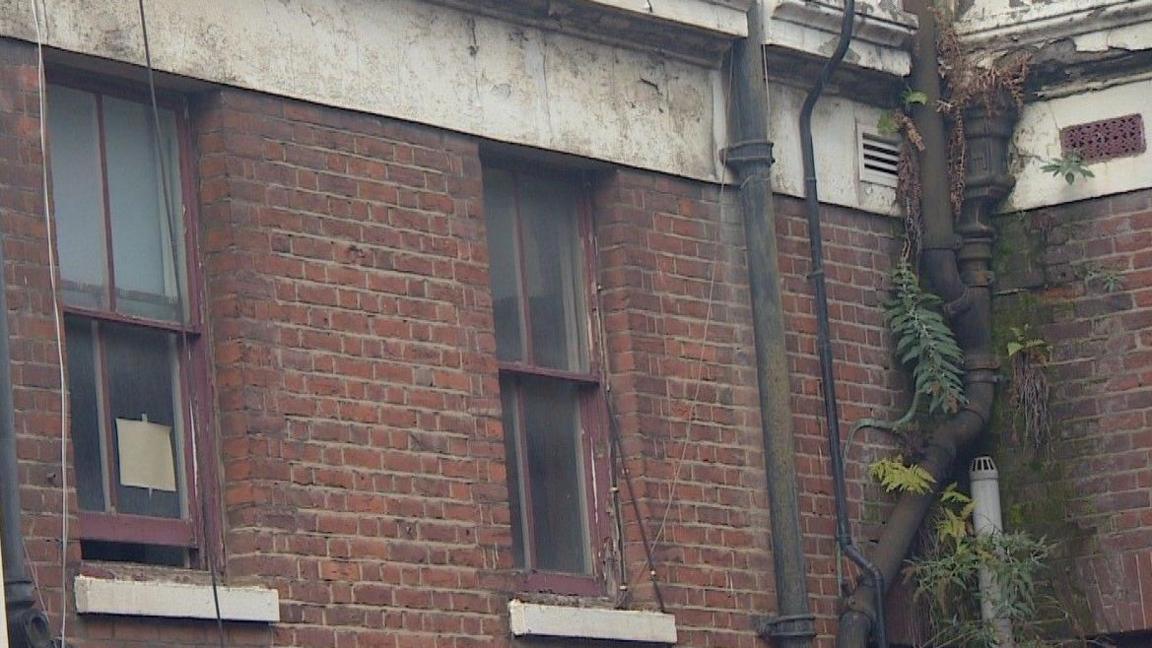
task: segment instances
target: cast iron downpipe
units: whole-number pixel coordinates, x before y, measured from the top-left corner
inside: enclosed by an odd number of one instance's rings
[[[919,23],[913,87],[927,94],[927,104],[916,109],[914,119],[926,146],[920,157],[924,230],[921,269],[929,287],[944,301],[944,312],[965,355],[965,391],[967,403],[932,433],[920,464],[935,480],[938,487],[947,482],[957,459],[987,427],[993,402],[998,364],[991,340],[991,252],[994,234],[986,219],[994,206],[1010,191],[1014,181],[1007,171],[1007,144],[1012,134],[1016,113],[1012,101],[1002,101],[995,114],[980,108],[965,112],[966,138],[969,153],[966,157],[964,202],[961,215],[954,228],[949,194],[948,153],[943,117],[935,108],[940,98],[940,80],[936,52],[937,18],[925,0],[906,0],[905,7],[917,14]],[[899,499],[883,529],[874,558],[875,565],[888,581],[895,577],[937,493],[920,495],[905,493]],[[837,648],[864,648],[878,607],[875,587],[863,581],[848,599],[839,624]]]
[[[5,290],[0,285],[0,528],[4,577],[4,587],[9,643],[12,648],[38,648],[51,645],[50,630],[44,613],[36,607],[35,587],[26,562],[21,527],[21,507],[19,489],[19,478],[13,407],[8,318]],[[0,249],[0,270],[4,267],[3,255]]]
[[[847,509],[843,460],[831,343],[823,253],[818,189],[812,131],[812,113],[827,83],[845,55],[851,40],[855,16],[855,0],[845,0],[839,40],[836,49],[824,65],[815,83],[809,91],[802,107],[799,120],[808,228],[812,265],[810,275],[813,285],[817,326],[817,349],[819,357],[824,410],[828,432],[831,468],[833,480],[836,521],[836,541],[842,552],[864,572],[874,598],[872,620],[878,647],[887,648],[886,626],[883,613],[883,603],[885,576],[864,554],[852,539]]]
[[[815,635],[814,620],[809,607],[806,566],[796,490],[795,451],[783,314],[780,290],[774,208],[770,175],[773,145],[768,140],[768,101],[762,45],[764,41],[762,5],[756,0],[748,12],[749,37],[735,46],[732,53],[733,83],[730,121],[735,144],[724,151],[724,161],[737,173],[745,231],[756,362],[759,409],[764,449],[773,562],[778,614],[759,620],[758,634],[781,648],[809,648]]]

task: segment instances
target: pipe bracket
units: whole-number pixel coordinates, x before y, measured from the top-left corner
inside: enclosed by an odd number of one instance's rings
[[[814,615],[808,614],[798,614],[796,615],[764,616],[757,617],[755,621],[755,628],[758,636],[763,639],[812,638],[816,636]]]
[[[734,167],[737,171],[754,164],[762,164],[770,168],[775,161],[773,154],[773,142],[766,140],[749,140],[736,143],[721,150],[721,160],[728,166]]]

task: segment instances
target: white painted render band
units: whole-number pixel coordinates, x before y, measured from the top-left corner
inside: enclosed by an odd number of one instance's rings
[[[715,152],[723,145],[713,134],[727,132],[724,113],[715,111],[713,95],[719,70],[645,52],[535,28],[417,0],[150,0],[147,5],[153,62],[160,71],[327,105],[402,119],[494,139],[712,182],[724,176]],[[47,13],[47,45],[69,51],[137,64],[144,62],[136,0],[52,0]],[[31,41],[35,37],[31,13],[25,0],[0,0],[0,35]],[[697,0],[696,4],[719,12],[724,2]]]
[[[216,618],[212,587],[208,585],[164,582],[119,580],[78,576],[73,580],[77,611],[82,614],[101,614],[206,619]],[[219,586],[218,590],[221,615],[224,620],[274,623],[280,620],[278,591],[269,588]]]
[[[706,30],[742,37],[748,34],[746,14],[752,0],[585,0],[592,3],[604,6],[650,16]]]
[[[1152,186],[1152,149],[1141,154],[1093,163],[1086,166],[1095,176],[1076,180],[1072,184],[1043,170],[1045,163],[1061,156],[1060,129],[1073,125],[1132,114],[1142,114],[1146,136],[1152,128],[1152,107],[1147,99],[1152,93],[1152,79],[1025,105],[1013,141],[1017,184],[1000,210],[1007,212],[1032,209],[1143,189]]]
[[[540,636],[674,644],[678,639],[674,615],[656,612],[572,607],[525,603],[518,600],[511,600],[508,605],[511,630],[514,636]]]

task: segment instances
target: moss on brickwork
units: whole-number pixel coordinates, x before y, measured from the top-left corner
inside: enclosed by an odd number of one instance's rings
[[[1068,318],[1071,303],[1048,296],[1043,290],[1049,283],[1043,266],[1047,232],[1025,213],[1013,213],[997,220],[998,234],[993,261],[998,290],[993,303],[993,345],[999,357],[1004,382],[997,393],[988,432],[983,439],[981,451],[993,456],[999,468],[1004,525],[1008,531],[1024,531],[1037,538],[1045,538],[1056,545],[1041,593],[1057,600],[1060,614],[1053,610],[1052,617],[1067,616],[1063,621],[1053,622],[1052,633],[1057,636],[1075,636],[1091,625],[1091,612],[1085,595],[1077,585],[1074,558],[1090,552],[1089,544],[1094,538],[1093,530],[1083,528],[1073,521],[1070,514],[1076,495],[1074,482],[1066,472],[1066,466],[1051,454],[1051,448],[1035,448],[1022,438],[1023,416],[1009,401],[1008,342],[1015,340],[1017,330],[1043,331],[1046,325]],[[1059,438],[1058,422],[1052,436]]]

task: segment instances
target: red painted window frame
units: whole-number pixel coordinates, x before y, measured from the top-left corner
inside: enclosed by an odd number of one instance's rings
[[[215,538],[219,511],[211,505],[217,498],[216,477],[208,448],[214,447],[209,432],[213,428],[203,310],[203,282],[198,259],[198,238],[199,220],[192,137],[186,100],[182,95],[157,91],[157,106],[173,111],[177,130],[179,169],[168,169],[169,182],[179,181],[182,196],[181,217],[184,227],[184,296],[187,301],[187,322],[173,322],[117,313],[116,309],[111,246],[109,192],[102,118],[98,123],[103,204],[101,210],[106,232],[109,301],[107,311],[60,304],[65,317],[91,322],[120,324],[180,335],[178,350],[183,447],[182,485],[187,515],[179,519],[154,517],[112,512],[78,511],[79,539],[86,540],[174,547],[189,550],[189,566],[204,566],[204,551],[218,551],[217,543],[207,542],[206,533]],[[46,75],[48,84],[96,94],[99,107],[105,95],[150,106],[148,88],[126,81],[94,77],[90,74],[65,70],[50,70]],[[115,458],[110,458],[109,477],[104,486],[111,502],[115,492]],[[202,468],[199,476],[192,474],[197,464]],[[100,433],[108,434],[105,420]],[[199,457],[193,458],[194,448],[198,449]]]
[[[518,590],[526,592],[579,596],[601,596],[606,593],[602,554],[611,545],[609,511],[611,477],[608,455],[609,433],[606,398],[601,363],[598,301],[595,291],[596,266],[589,178],[585,172],[558,167],[544,166],[528,161],[502,159],[494,162],[485,161],[485,168],[512,174],[517,194],[523,178],[535,176],[561,180],[572,185],[580,196],[576,211],[582,272],[583,324],[586,328],[586,372],[573,372],[519,362],[497,361],[500,374],[561,380],[582,386],[579,407],[585,488],[583,494],[587,511],[588,545],[585,549],[590,571],[589,575],[546,571],[532,568],[531,530],[524,530],[526,566],[519,566]],[[530,318],[522,312],[524,349],[529,351],[532,347]],[[522,248],[522,217],[517,206],[515,228]],[[524,295],[525,271],[521,262],[516,279]],[[526,510],[525,517],[531,519],[531,505],[521,497],[521,508]],[[530,492],[531,480],[523,485],[523,492]],[[519,438],[519,451],[523,452],[523,438]],[[521,481],[527,479],[528,475],[520,474]],[[527,308],[527,303],[521,302],[521,309]],[[524,398],[518,397],[515,402],[522,403]],[[509,483],[510,489],[519,485]],[[513,533],[517,532],[514,520]]]

